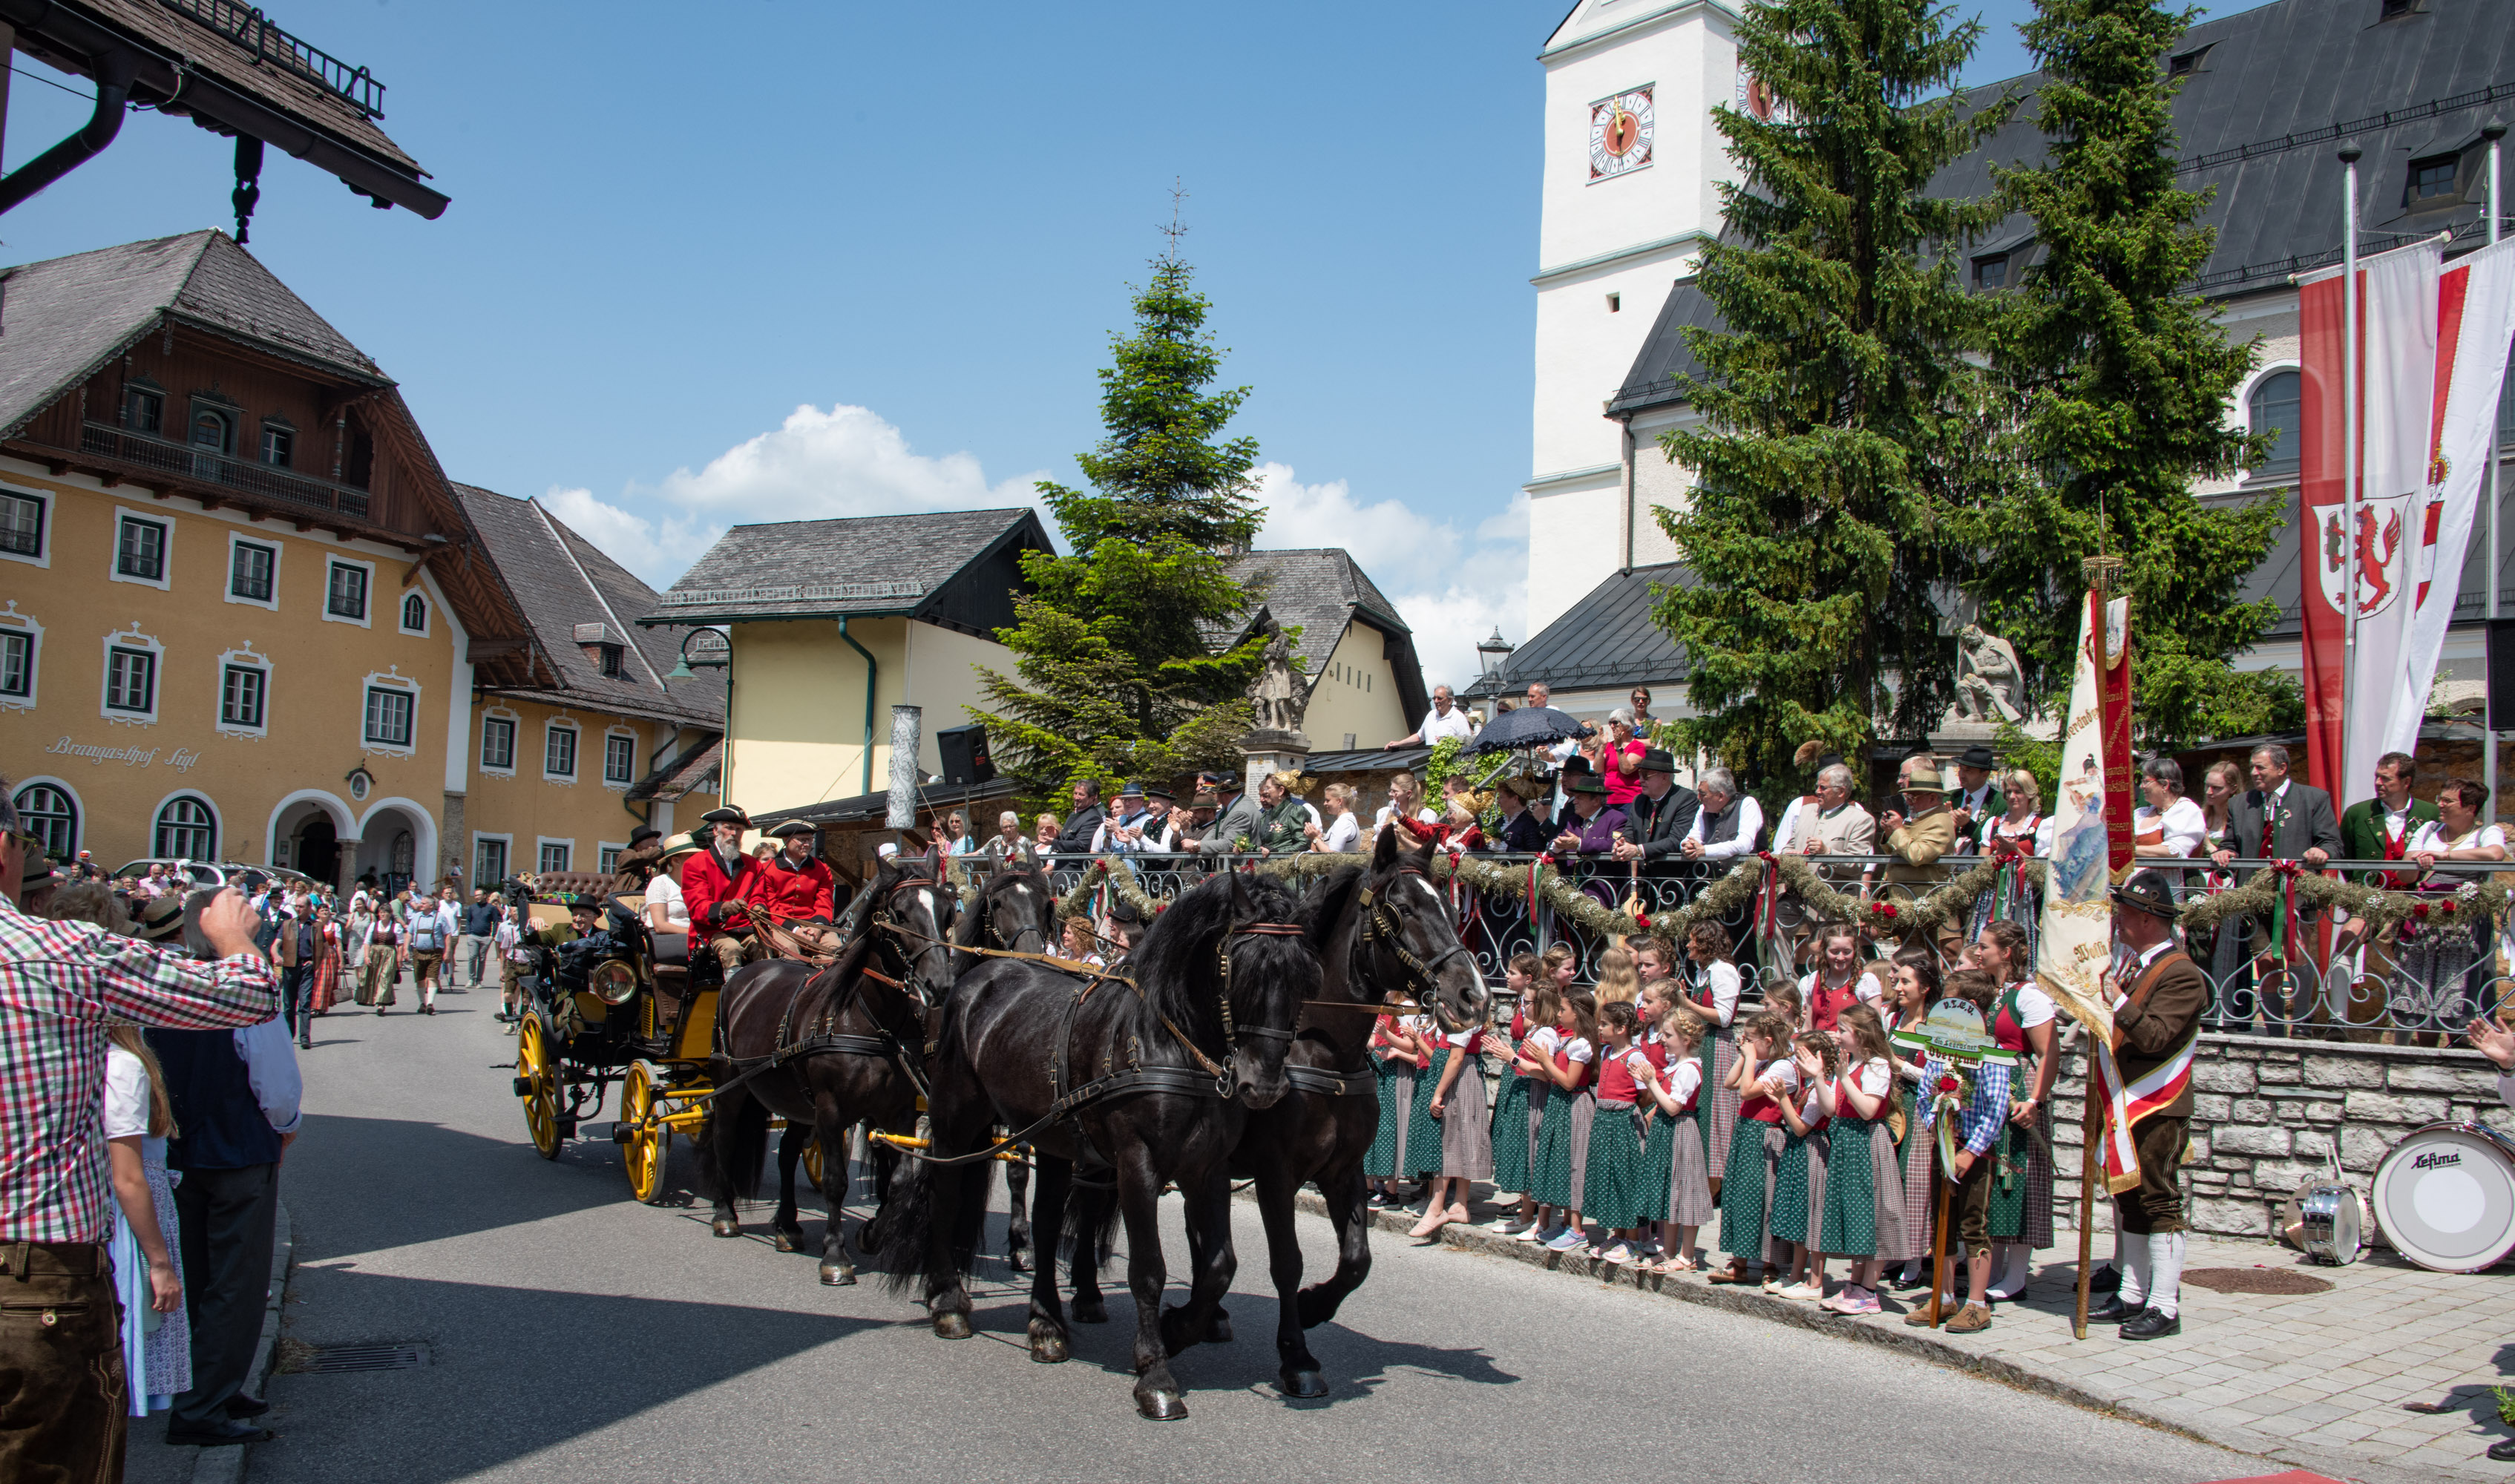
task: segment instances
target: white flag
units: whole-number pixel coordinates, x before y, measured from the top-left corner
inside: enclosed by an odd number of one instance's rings
[[[2054,833],[2039,928],[2037,980],[2063,1010],[2103,1038],[2111,1034],[2111,1013],[2101,982],[2111,951],[2110,850],[2103,806],[2104,754],[2097,646],[2112,635],[2111,654],[2119,657],[2128,619],[2127,598],[2106,603],[2099,593],[2082,597],[2074,680],[2062,738],[2063,754],[2058,788],[2049,811]]]

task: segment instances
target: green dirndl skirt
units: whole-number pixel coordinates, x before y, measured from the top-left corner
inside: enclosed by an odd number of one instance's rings
[[[1526,1193],[1532,1175],[1534,1142],[1531,1136],[1531,1092],[1535,1084],[1533,1079],[1505,1073],[1491,1121],[1495,1189]]]
[[[1879,1204],[1876,1184],[1875,1141],[1882,1137],[1874,1122],[1852,1119],[1831,1125],[1830,1156],[1823,1201],[1818,1251],[1827,1255],[1862,1258],[1880,1255],[1877,1225]],[[1892,1192],[1897,1208],[1901,1209],[1902,1191]]]
[[[1823,1130],[1804,1135],[1787,1134],[1777,1168],[1768,1224],[1769,1235],[1777,1242],[1810,1244],[1821,1232],[1811,1229],[1811,1215],[1821,1216],[1824,1198],[1824,1162],[1828,1141]]]
[[[1603,1101],[1596,1104],[1587,1150],[1583,1212],[1591,1220],[1610,1229],[1629,1228],[1660,1217],[1666,1198],[1652,1201],[1645,1164],[1645,1146],[1633,1124],[1632,1104]]]
[[[1442,1055],[1435,1058],[1431,1066],[1419,1070],[1415,1075],[1406,1127],[1406,1159],[1400,1175],[1419,1178],[1436,1175],[1443,1167],[1442,1121],[1431,1116],[1430,1104],[1438,1087],[1447,1052],[1445,1048]]]
[[[2020,1242],[2037,1251],[2054,1245],[2054,1175],[2048,1154],[2049,1109],[2039,1107],[2036,1131],[2031,1132],[2012,1123],[2004,1124],[1994,1153],[1996,1159],[1988,1223],[1989,1233],[1995,1241]]]
[[[1587,1092],[1570,1092],[1551,1087],[1545,1090],[1546,1100],[1530,1192],[1541,1205],[1579,1211],[1586,1196],[1583,1162],[1586,1155],[1583,1136]]]
[[[1649,1116],[1642,1150],[1640,1200],[1644,1213],[1640,1219],[1647,1221],[1667,1218],[1670,1204],[1670,1184],[1674,1143],[1680,1125],[1692,1120],[1672,1118],[1654,1108]]]
[[[1766,1247],[1770,1174],[1782,1131],[1776,1124],[1742,1117],[1730,1142],[1720,1197],[1720,1251],[1753,1264],[1761,1260]]]
[[[1395,1177],[1412,1095],[1412,1069],[1408,1064],[1375,1056],[1379,1117],[1374,1138],[1365,1158],[1365,1175],[1374,1177]]]

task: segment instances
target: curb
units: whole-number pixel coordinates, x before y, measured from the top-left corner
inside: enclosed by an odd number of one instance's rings
[[[2205,1421],[2172,1400],[2131,1400],[2002,1358],[1976,1352],[1930,1332],[1906,1327],[1896,1315],[1888,1324],[1829,1316],[1807,1304],[1731,1286],[1712,1287],[1698,1276],[1649,1276],[1615,1268],[1598,1260],[1548,1252],[1530,1244],[1454,1222],[1437,1234],[1440,1247],[1513,1261],[1583,1282],[1629,1288],[1645,1295],[1719,1309],[1892,1350],[2066,1403],[2245,1454],[2276,1460],[2365,1484],[2432,1484],[2441,1478],[2502,1481],[2503,1473],[2423,1468],[2412,1470],[2354,1458],[2336,1451],[2297,1446],[2268,1434]],[[1415,1212],[1383,1209],[1372,1213],[1374,1230],[1426,1245],[1409,1235]],[[1297,1197],[1300,1210],[1324,1217],[1325,1201],[1306,1185]],[[1243,1190],[1236,1198],[1254,1204],[1255,1195]]]
[[[293,1263],[293,1222],[290,1210],[284,1202],[278,1206],[275,1223],[273,1251],[263,1328],[243,1389],[267,1398]],[[198,1448],[190,1475],[193,1484],[242,1484],[253,1443],[234,1447]]]

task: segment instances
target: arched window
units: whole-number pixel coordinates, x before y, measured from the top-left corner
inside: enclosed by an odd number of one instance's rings
[[[230,451],[232,444],[232,424],[225,414],[208,408],[195,408],[191,425],[191,442],[196,446],[223,454]]]
[[[16,793],[14,801],[22,820],[23,828],[43,841],[46,853],[57,860],[69,861],[75,853],[79,823],[76,805],[66,792],[48,784],[31,784]]]
[[[391,841],[389,870],[397,876],[407,879],[413,871],[415,847],[414,836],[407,830],[398,830]]]
[[[402,602],[400,628],[407,633],[424,635],[427,631],[427,601],[421,594],[410,594]]]
[[[216,824],[214,815],[205,802],[192,796],[180,796],[167,802],[157,816],[155,831],[155,856],[203,860],[216,858]]]
[[[2276,438],[2259,469],[2292,470],[2299,464],[2301,444],[2301,377],[2295,369],[2276,371],[2257,382],[2248,398],[2248,426],[2253,433],[2276,432]]]

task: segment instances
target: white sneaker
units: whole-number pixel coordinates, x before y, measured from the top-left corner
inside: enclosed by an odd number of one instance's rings
[[[1524,1219],[1512,1214],[1505,1214],[1485,1224],[1484,1229],[1504,1235],[1514,1236],[1534,1225],[1533,1218]]]
[[[1802,1282],[1778,1289],[1778,1296],[1787,1299],[1805,1300],[1821,1299],[1825,1295],[1822,1289],[1808,1283]]]
[[[1532,1243],[1543,1243],[1550,1241],[1558,1232],[1560,1228],[1542,1227],[1532,1220],[1529,1226],[1515,1234],[1516,1240]]]

